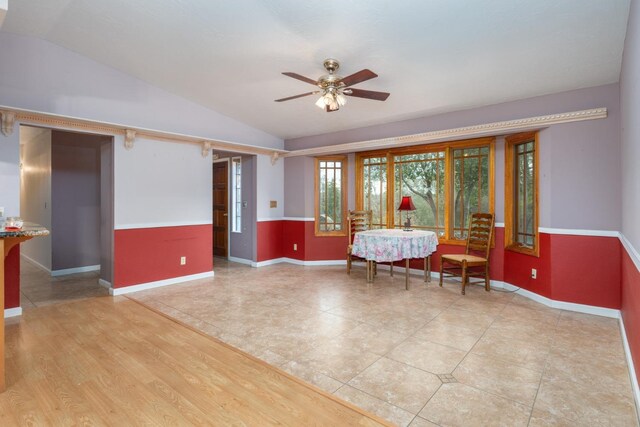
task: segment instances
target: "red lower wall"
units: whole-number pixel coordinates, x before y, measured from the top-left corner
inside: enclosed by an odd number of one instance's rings
[[[12,248],[4,261],[5,263],[5,289],[4,291],[5,305],[4,309],[20,307],[20,256],[19,245],[17,245]]]
[[[539,242],[539,257],[532,256],[508,250],[504,250],[504,282],[520,287],[548,298],[552,298],[551,281],[551,235],[544,233],[540,233]],[[537,269],[537,278],[532,280],[531,275],[531,269]]]
[[[150,282],[212,271],[212,230],[210,225],[193,225],[185,226],[116,230],[114,234],[114,280],[113,287],[118,288]],[[180,259],[184,255],[187,259],[186,265],[180,265]]]
[[[273,220],[275,221],[261,221],[257,222],[257,262],[280,258],[284,256],[283,245],[285,230],[284,223],[292,221]]]
[[[634,263],[630,255],[623,246],[621,258],[621,311],[626,333],[634,364],[637,378],[640,378],[640,272]]]
[[[531,256],[504,249],[504,227],[495,227],[495,245],[491,253],[490,275],[493,280],[506,282],[554,300],[616,309],[621,307],[620,268],[621,246],[618,237],[588,236],[540,233],[540,257]],[[258,224],[258,261],[284,257],[306,261],[339,260],[344,259],[347,237],[316,237],[314,231],[314,221],[266,221]],[[464,246],[441,244],[432,258],[432,271],[439,271],[440,254],[464,252]],[[411,268],[421,269],[423,265],[421,260],[411,260]],[[537,271],[537,279],[531,278],[531,271],[534,267]],[[295,243],[298,250],[292,250]]]
[[[621,245],[619,237],[585,236],[579,236],[555,234],[551,236],[551,262],[552,294],[551,298],[555,300],[596,306],[617,309],[621,307],[620,267],[621,261]]]

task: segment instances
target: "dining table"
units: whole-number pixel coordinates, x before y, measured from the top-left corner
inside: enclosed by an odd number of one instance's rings
[[[438,241],[437,234],[431,231],[414,229],[410,230],[400,229],[372,229],[355,233],[353,242],[352,255],[365,259],[367,263],[367,281],[373,283],[375,263],[390,262],[391,275],[393,275],[393,262],[405,260],[405,287],[409,291],[409,265],[411,259],[424,259],[424,281],[428,283],[431,279],[431,254],[437,250]]]

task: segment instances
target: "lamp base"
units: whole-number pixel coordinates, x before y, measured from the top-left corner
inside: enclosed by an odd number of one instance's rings
[[[413,231],[413,229],[411,227],[411,222],[410,217],[407,217],[407,219],[404,225],[403,231]]]

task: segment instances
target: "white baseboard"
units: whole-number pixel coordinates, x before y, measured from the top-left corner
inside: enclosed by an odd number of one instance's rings
[[[241,258],[229,256],[227,259],[228,259],[228,261],[234,262],[251,266],[254,262],[253,261]],[[214,267],[215,269],[215,264]]]
[[[90,265],[92,266],[87,266],[72,268],[57,270],[51,270],[51,276],[55,277],[60,276],[79,273],[96,271],[100,271],[101,265]]]
[[[285,262],[286,258],[276,258],[268,260],[257,262],[252,261],[251,264],[252,267],[261,267],[266,266],[273,265]]]
[[[9,308],[4,310],[4,319],[8,318],[20,316],[22,315],[22,307],[17,307],[13,308]]]
[[[305,261],[286,257],[283,257],[259,262],[251,262],[251,267],[260,267],[278,264],[281,263],[288,263],[296,265],[307,266],[323,266],[342,265],[346,265],[346,260],[327,260],[309,261]]]
[[[112,286],[110,282],[107,281],[100,278],[99,280],[98,278],[98,283],[99,285],[108,289],[111,289]]]
[[[114,296],[126,294],[154,288],[161,287],[194,280],[214,277],[214,271],[210,271],[206,272],[184,276],[139,284],[120,288],[115,288],[109,287],[109,293]]]
[[[620,329],[622,337],[624,350],[626,358],[629,371],[630,379],[634,396],[636,407],[637,415],[640,420],[640,390],[632,356],[631,350],[628,342],[625,328],[623,319],[624,318],[620,317],[619,322]]]
[[[513,285],[507,282],[491,280],[491,286],[500,289],[504,289],[509,291],[513,291],[517,294],[525,297],[549,307],[569,311],[595,315],[612,318],[620,319],[620,310],[602,307],[555,300],[548,298],[530,291]]]
[[[48,273],[49,274],[51,274],[51,270],[46,267],[33,259],[22,253],[21,254],[21,258],[38,268]]]
[[[346,259],[342,260],[324,260],[310,261],[306,261],[290,258],[283,258],[283,262],[297,265],[308,266],[327,266],[346,265]]]

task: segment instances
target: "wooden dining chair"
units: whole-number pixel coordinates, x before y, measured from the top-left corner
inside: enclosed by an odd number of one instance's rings
[[[454,276],[462,278],[462,288],[461,293],[465,296],[465,288],[469,281],[469,277],[484,277],[485,291],[490,291],[489,263],[490,249],[494,227],[494,215],[486,213],[474,213],[471,217],[468,230],[465,253],[463,254],[455,254],[441,255],[440,264],[440,280],[439,284],[442,288],[444,275]]]
[[[350,274],[352,263],[352,261],[366,261],[365,259],[352,255],[353,243],[354,236],[356,232],[369,230],[371,228],[372,218],[372,210],[367,211],[363,210],[357,211],[358,210],[350,211],[348,213],[348,237],[349,237],[347,249],[347,273]]]

